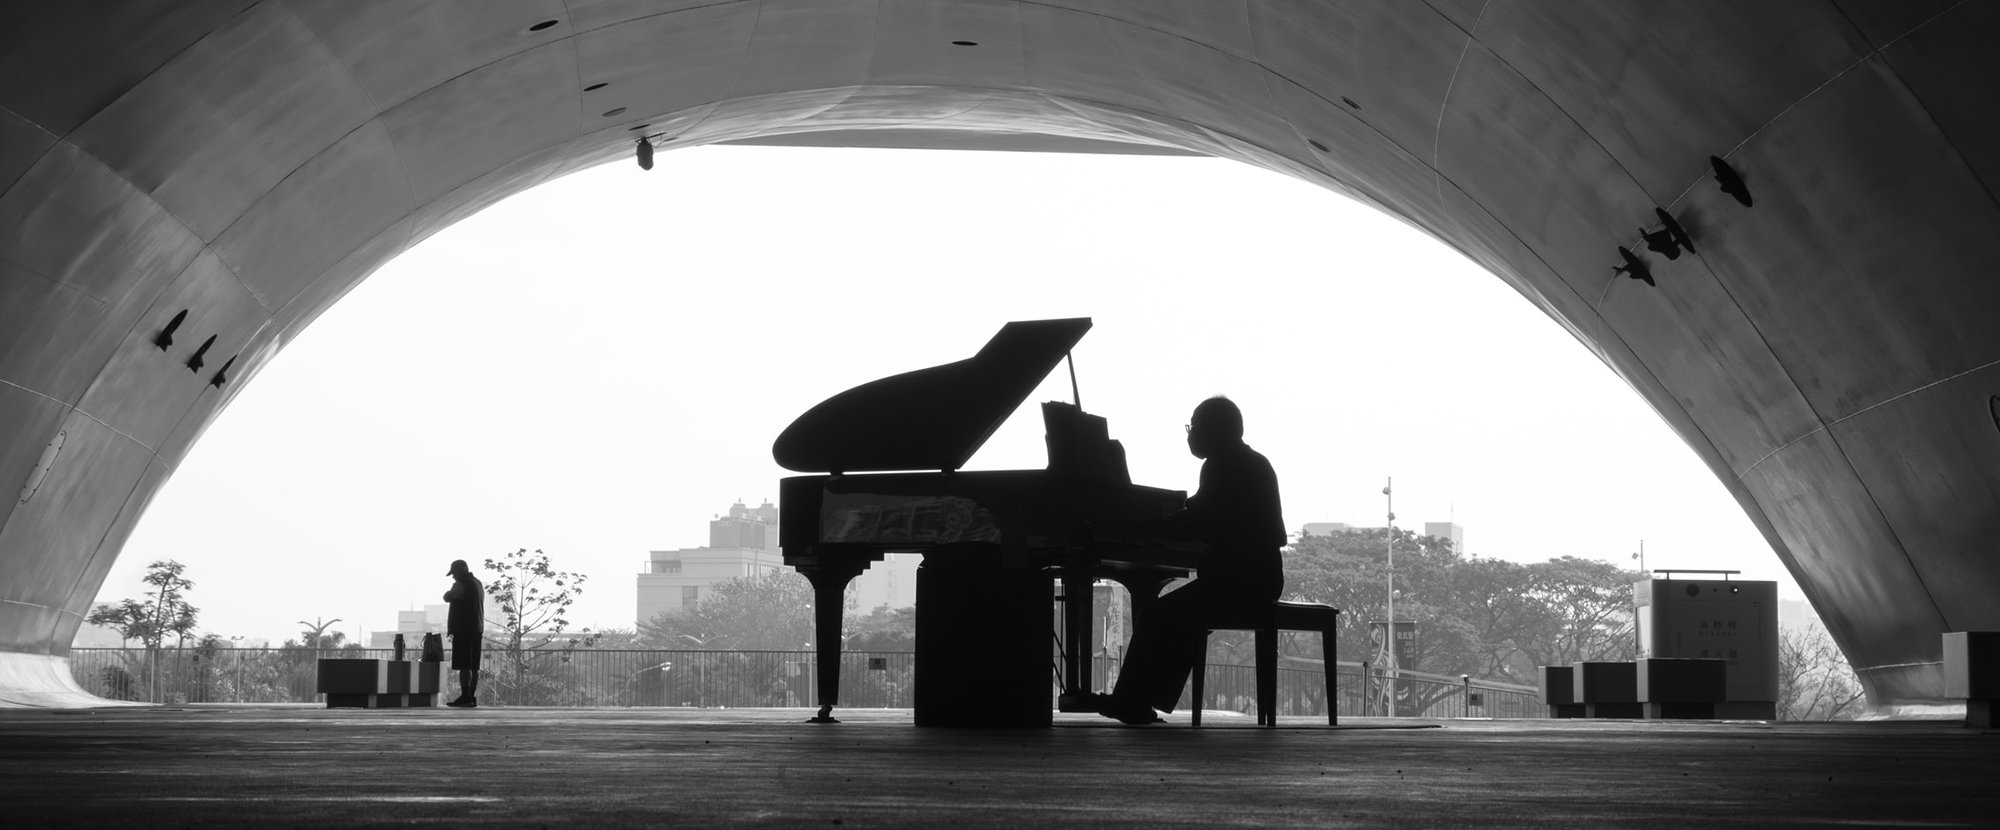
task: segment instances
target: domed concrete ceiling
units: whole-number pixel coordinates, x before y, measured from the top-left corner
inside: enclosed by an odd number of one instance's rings
[[[1230,158],[1308,180],[1401,217],[1478,261],[1545,310],[1643,394],[1735,495],[1826,619],[1880,707],[1923,705],[1941,697],[1940,632],[2000,628],[2000,436],[1990,400],[2000,389],[2000,282],[1990,274],[2000,251],[2000,126],[1989,102],[2000,5],[1935,0],[1585,3],[1460,0],[1355,2],[802,0],[786,2],[210,0],[193,3],[16,3],[0,36],[0,481],[14,497],[0,511],[0,699],[48,703],[73,695],[62,655],[135,521],[203,429],[273,353],[370,272],[418,240],[513,193],[593,164],[630,161],[638,135],[668,149],[722,141],[1194,153]],[[1657,210],[1676,218],[1693,248],[1641,238],[1664,227]],[[1723,159],[1742,185],[1725,193],[1710,157]],[[1644,270],[1622,274],[1625,248]]]

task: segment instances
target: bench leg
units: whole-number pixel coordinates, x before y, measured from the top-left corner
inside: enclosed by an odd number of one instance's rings
[[[1255,664],[1259,725],[1275,727],[1277,714],[1277,633],[1275,629],[1257,629],[1255,637]]]
[[[1324,692],[1329,726],[1338,726],[1338,717],[1337,708],[1339,699],[1338,695],[1336,658],[1337,654],[1337,644],[1336,633],[1331,627],[1322,631],[1321,647],[1324,676]]]

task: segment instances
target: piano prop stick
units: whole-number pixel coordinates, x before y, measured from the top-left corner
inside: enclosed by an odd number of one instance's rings
[[[1168,580],[1190,573],[1200,547],[1139,538],[1112,543],[1092,537],[1091,524],[1135,524],[1179,510],[1186,493],[1131,484],[1121,446],[1109,437],[1105,420],[1064,402],[1043,404],[1050,460],[1045,470],[963,471],[965,463],[1071,350],[1092,325],[1087,318],[1009,322],[972,358],[871,381],[831,397],[797,418],[773,443],[777,463],[801,474],[780,483],[780,536],[784,559],[814,584],[819,705],[814,722],[833,723],[840,682],[841,598],[847,583],[889,552],[922,552],[917,601],[915,720],[919,726],[1045,726],[1051,721],[1049,667],[1062,666],[1062,708],[1089,710],[1091,585],[1099,577],[1120,580],[1143,604]],[[1051,656],[1048,631],[1054,578],[1065,583],[1065,607],[1061,654]]]

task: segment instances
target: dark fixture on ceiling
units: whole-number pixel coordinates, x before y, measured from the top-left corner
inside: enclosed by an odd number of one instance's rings
[[[955,46],[967,47],[980,45],[976,42],[967,40],[955,40],[950,43]]]
[[[227,373],[233,365],[239,354],[231,357],[211,378],[209,382],[210,386],[220,389],[229,379]]]
[[[1327,146],[1315,139],[1308,139],[1309,145],[1319,152],[1324,153],[1331,152]]]
[[[1640,234],[1648,249],[1664,256],[1671,260],[1677,259],[1683,250],[1693,253],[1695,249],[1687,232],[1674,217],[1663,209],[1656,207],[1655,212],[1662,225],[1662,230],[1650,232],[1643,228],[1640,229]]]
[[[646,137],[640,137],[636,143],[636,154],[639,167],[643,170],[651,170],[654,165],[654,146]]]
[[[169,348],[174,341],[172,335],[183,322],[189,313],[187,309],[183,309],[173,317],[154,339],[153,343],[163,351]]]
[[[1722,192],[1729,194],[1745,207],[1752,206],[1753,200],[1745,182],[1735,169],[1720,157],[1711,156],[1711,162],[1716,180]]]
[[[1683,249],[1691,254],[1696,252],[1689,235],[1680,223],[1670,213],[1656,206],[1655,213],[1662,226],[1662,230],[1650,233],[1641,228],[1641,236],[1649,249],[1661,254],[1672,260],[1677,259]]]
[[[622,114],[627,111],[627,107],[617,107],[602,113],[602,117],[614,117]]]
[[[1633,279],[1644,281],[1649,286],[1657,285],[1644,261],[1627,248],[1619,245],[1618,251],[1624,263],[1622,266],[1614,266],[1614,274],[1622,273]]]
[[[555,19],[550,19],[539,22],[528,27],[528,32],[539,32],[553,27],[557,25],[559,21]]]
[[[1340,99],[1345,105],[1353,109],[1358,110],[1362,108],[1357,103],[1350,98],[1343,96]]]
[[[589,92],[597,91],[610,85],[606,82],[600,82],[585,86],[582,91]]]
[[[204,354],[215,342],[217,335],[210,335],[190,357],[185,364],[191,372],[198,372],[204,365]]]

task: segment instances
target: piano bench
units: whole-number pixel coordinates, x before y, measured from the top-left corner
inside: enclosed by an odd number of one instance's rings
[[[1338,609],[1325,604],[1277,601],[1268,611],[1237,619],[1211,620],[1211,630],[1249,630],[1255,632],[1255,669],[1259,726],[1275,727],[1277,718],[1277,665],[1277,632],[1282,631],[1311,631],[1320,633],[1325,695],[1329,725],[1338,725],[1336,662]],[[1203,709],[1207,645],[1205,636],[1200,642],[1191,677],[1192,690],[1191,725],[1199,728]]]

